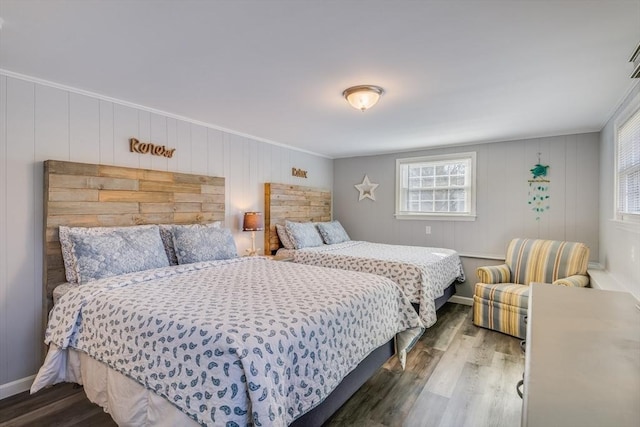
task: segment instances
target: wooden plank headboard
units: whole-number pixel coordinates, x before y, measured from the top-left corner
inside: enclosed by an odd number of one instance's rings
[[[284,224],[285,220],[301,222],[319,222],[330,221],[332,217],[332,195],[330,190],[294,185],[271,183],[265,183],[264,238],[265,254],[271,254],[279,249],[281,245],[275,228],[275,224]]]
[[[44,207],[43,306],[45,327],[49,311],[52,307],[52,293],[55,286],[65,281],[64,267],[58,235],[58,226],[124,226],[155,223],[201,223],[225,220],[225,178],[101,165],[48,160],[44,162]]]

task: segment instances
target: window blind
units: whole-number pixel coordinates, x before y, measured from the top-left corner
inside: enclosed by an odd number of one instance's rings
[[[640,108],[618,129],[617,148],[617,215],[618,219],[627,220],[636,220],[640,219]]]

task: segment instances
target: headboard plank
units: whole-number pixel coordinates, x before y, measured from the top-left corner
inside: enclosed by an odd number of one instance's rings
[[[284,224],[285,219],[300,222],[305,222],[309,221],[316,222],[330,221],[332,209],[331,203],[332,199],[331,191],[317,188],[285,184],[265,183],[264,233],[265,249],[265,254],[271,254],[279,249],[281,245],[275,229],[276,224]]]
[[[103,202],[123,202],[134,201],[145,202],[168,203],[173,201],[173,193],[156,192],[134,191],[125,191],[103,190],[96,193],[96,200]],[[92,189],[87,191],[93,191]]]
[[[43,281],[44,285],[43,308],[45,326],[52,303],[52,292],[56,285],[65,281],[64,268],[58,234],[58,227],[62,225],[87,227],[98,226],[126,226],[157,223],[201,223],[225,220],[225,178],[113,166],[49,160],[44,162],[44,232]]]

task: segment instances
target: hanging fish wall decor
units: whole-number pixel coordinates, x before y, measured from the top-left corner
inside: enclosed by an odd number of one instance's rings
[[[528,194],[529,198],[528,203],[536,214],[536,220],[540,220],[541,214],[546,210],[550,209],[549,201],[548,200],[550,196],[548,195],[550,181],[546,178],[549,167],[548,165],[542,165],[540,161],[540,153],[538,153],[538,162],[530,171],[534,177],[528,180],[529,184],[529,190]]]

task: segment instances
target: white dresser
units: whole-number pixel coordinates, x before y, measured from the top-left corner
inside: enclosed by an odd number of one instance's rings
[[[637,301],[628,293],[566,287],[535,283],[531,287],[528,312],[522,426],[529,427],[570,426],[635,426],[640,426],[640,310],[636,307]]]

